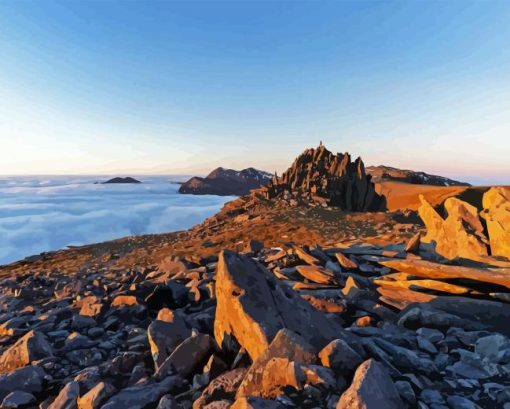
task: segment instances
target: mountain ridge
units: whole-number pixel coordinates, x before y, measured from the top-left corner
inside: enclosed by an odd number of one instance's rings
[[[222,167],[218,167],[212,171],[205,177],[194,176],[182,184],[179,190],[180,194],[190,194],[201,195],[210,194],[224,196],[237,196],[248,194],[250,190],[258,188],[268,182],[272,176],[270,173],[250,167],[239,171],[232,169]]]

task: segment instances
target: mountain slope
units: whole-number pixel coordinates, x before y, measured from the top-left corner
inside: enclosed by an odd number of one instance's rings
[[[267,183],[272,176],[270,173],[252,168],[247,168],[240,171],[219,167],[211,172],[206,178],[198,177],[193,177],[181,185],[178,193],[187,194],[203,195],[208,194],[225,196],[234,195],[243,195],[248,194],[250,190],[258,188]]]
[[[379,166],[370,166],[365,169],[367,173],[372,176],[372,180],[374,183],[378,183],[386,181],[395,181],[414,184],[437,186],[471,186],[467,183],[461,182],[444,177],[411,170],[407,170],[381,165]]]

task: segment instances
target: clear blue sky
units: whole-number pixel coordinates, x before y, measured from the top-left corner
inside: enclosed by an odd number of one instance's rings
[[[510,183],[510,2],[430,1],[356,2],[175,2],[107,1],[95,2],[5,1],[0,1],[0,174],[203,173],[218,165],[238,168],[248,166],[281,171],[306,147],[318,145],[320,139],[333,151],[347,151],[370,164],[385,164],[437,173],[481,183]]]

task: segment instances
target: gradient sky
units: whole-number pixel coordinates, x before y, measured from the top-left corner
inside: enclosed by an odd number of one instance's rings
[[[87,174],[204,173],[219,165],[237,168],[253,166],[271,171],[285,169],[299,152],[323,141],[331,151],[346,151],[363,158],[366,164],[384,164],[430,172],[478,183],[510,183],[510,2],[429,1],[357,2],[173,2],[109,1],[95,2],[5,1],[0,1],[0,174]]]

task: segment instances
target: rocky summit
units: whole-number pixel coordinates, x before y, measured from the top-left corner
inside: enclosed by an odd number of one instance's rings
[[[168,234],[133,237],[34,256],[0,268],[0,408],[157,409],[272,409],[463,409],[510,408],[510,227],[510,196],[507,188],[487,188],[472,201],[469,195],[449,196],[438,206],[432,206],[423,195],[418,213],[409,210],[361,212],[378,209],[385,200],[377,195],[360,159],[352,163],[348,155],[334,155],[322,146],[305,151],[284,174],[267,185],[226,204],[219,213],[190,230]]]
[[[385,199],[375,192],[375,188],[370,176],[366,174],[363,162],[359,157],[353,163],[349,154],[334,154],[321,145],[314,149],[308,149],[295,159],[291,167],[279,177],[275,176],[268,184],[264,191],[267,199],[284,198],[290,198],[295,201],[311,202],[333,206],[350,211],[377,211],[385,209]]]

